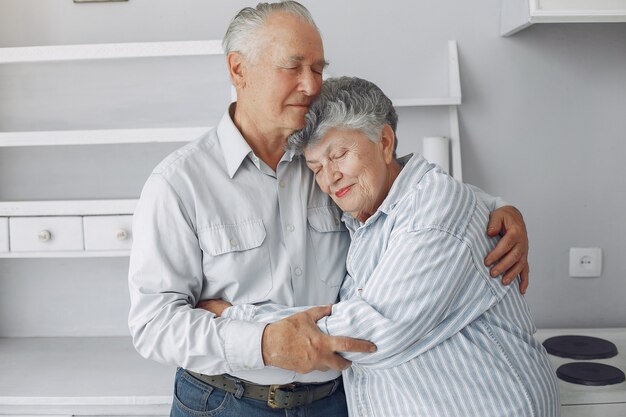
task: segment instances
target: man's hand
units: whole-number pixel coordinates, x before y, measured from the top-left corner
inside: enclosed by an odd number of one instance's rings
[[[493,278],[505,273],[501,282],[507,285],[511,283],[518,275],[521,277],[520,288],[521,294],[525,293],[529,283],[529,265],[527,260],[529,247],[527,232],[522,215],[514,206],[505,206],[496,210],[491,213],[487,230],[487,234],[492,237],[500,234],[502,237],[495,248],[486,256],[484,262],[486,266],[491,266],[490,274]]]
[[[215,314],[216,317],[220,317],[225,309],[232,306],[232,304],[228,302],[221,299],[210,299],[206,300],[201,300],[198,304],[196,308],[199,308],[207,310]]]
[[[345,337],[328,336],[321,332],[317,326],[316,322],[325,316],[332,314],[332,306],[324,306],[313,308],[268,325],[264,331],[262,339],[262,348],[263,360],[266,366],[274,366],[300,373],[307,373],[315,370],[324,371],[331,369],[340,371],[350,366],[351,362],[340,356],[337,352],[374,352],[376,349],[375,345],[367,341]]]

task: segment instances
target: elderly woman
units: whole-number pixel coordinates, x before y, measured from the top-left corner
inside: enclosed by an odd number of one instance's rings
[[[550,417],[559,415],[558,387],[545,351],[532,335],[535,330],[526,304],[516,287],[501,285],[491,278],[482,260],[498,241],[484,234],[489,214],[488,209],[467,186],[457,182],[439,168],[417,155],[401,159],[395,157],[397,115],[390,101],[376,85],[354,77],[326,80],[319,98],[310,108],[304,129],[290,138],[290,145],[303,154],[319,185],[345,213],[343,219],[353,238],[347,260],[348,275],[342,287],[339,302],[333,306],[331,315],[318,322],[320,329],[327,334],[348,336],[373,341],[379,349],[374,353],[345,353],[345,357],[354,363],[343,373],[350,414],[356,416],[473,416]],[[295,311],[274,306],[248,306],[232,306],[224,311],[223,317],[271,322]]]

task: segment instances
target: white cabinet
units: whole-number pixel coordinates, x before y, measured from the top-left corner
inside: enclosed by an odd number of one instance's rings
[[[117,216],[89,216],[83,218],[84,230],[84,245],[86,251],[117,251],[115,250],[129,251],[132,244],[132,216],[128,215],[121,215]]]
[[[53,217],[49,217],[14,217],[9,219],[9,224],[10,246],[12,252],[43,252],[56,251],[60,252],[71,251],[83,251],[83,238],[82,217],[76,217],[65,216]]]
[[[501,19],[501,36],[509,36],[535,23],[597,22],[626,22],[626,0],[502,0]]]
[[[15,258],[24,257],[91,257],[114,256],[128,256],[132,243],[132,214],[127,214],[121,215],[53,216],[16,216],[0,218],[0,258],[5,257]],[[73,212],[68,208],[65,213]],[[124,211],[132,213],[131,209]]]
[[[0,258],[45,257],[105,257],[128,256],[132,243],[132,214],[137,200],[95,200],[0,202],[0,212],[9,217],[0,217]]]

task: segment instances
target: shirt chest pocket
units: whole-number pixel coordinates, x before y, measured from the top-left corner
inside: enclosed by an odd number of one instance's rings
[[[203,255],[203,271],[209,287],[203,289],[203,296],[222,298],[232,303],[251,303],[261,301],[269,294],[273,285],[269,252],[266,240],[266,232],[262,219],[252,219],[233,224],[221,224],[208,227],[199,232],[199,240]]]
[[[349,234],[345,226],[340,220],[341,216],[340,210],[333,206],[323,206],[325,207],[309,208],[307,215],[312,248],[310,252],[314,255],[320,279],[329,286],[334,287],[340,286],[346,274],[345,262],[350,242]]]

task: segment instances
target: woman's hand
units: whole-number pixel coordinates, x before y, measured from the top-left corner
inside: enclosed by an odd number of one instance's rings
[[[508,285],[519,275],[521,279],[520,286],[520,293],[525,293],[529,283],[529,265],[527,260],[529,247],[527,232],[522,215],[514,206],[505,206],[495,210],[491,213],[487,230],[487,234],[492,237],[497,236],[499,233],[502,237],[494,249],[485,257],[484,261],[485,265],[491,267],[490,273],[493,278],[503,274],[502,283]]]
[[[197,308],[204,309],[213,313],[218,317],[220,317],[225,309],[232,306],[232,304],[228,302],[221,299],[210,299],[208,300],[202,300],[198,303]]]

